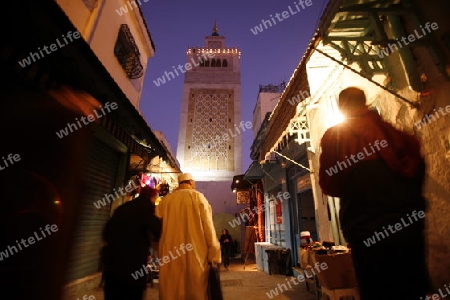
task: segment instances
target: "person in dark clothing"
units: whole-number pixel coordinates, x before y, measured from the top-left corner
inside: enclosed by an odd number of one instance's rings
[[[339,108],[345,117],[344,122],[328,129],[321,140],[322,152],[320,158],[319,183],[324,193],[331,196],[340,198],[340,207],[339,217],[344,237],[350,245],[356,274],[362,300],[383,299],[418,299],[425,296],[430,287],[425,259],[424,222],[426,202],[422,195],[422,188],[425,171],[425,164],[420,152],[420,144],[416,137],[398,130],[381,118],[377,112],[368,109],[364,92],[358,88],[350,87],[339,93]]]
[[[229,266],[232,247],[232,239],[227,229],[223,229],[219,241],[221,245],[221,249],[224,266],[227,270]]]
[[[106,244],[102,252],[103,268],[105,284],[104,291],[105,300],[142,300],[146,286],[147,272],[147,255],[152,240],[159,240],[161,229],[161,220],[155,216],[155,211],[154,202],[157,197],[157,190],[146,186],[142,188],[137,198],[124,204],[117,208],[113,215],[104,228],[103,237]]]

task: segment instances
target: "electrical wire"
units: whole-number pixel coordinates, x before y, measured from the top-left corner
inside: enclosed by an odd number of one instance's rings
[[[310,173],[311,171],[311,170],[305,166],[289,158],[274,150],[271,152],[273,152],[279,155],[289,161],[309,171]]]

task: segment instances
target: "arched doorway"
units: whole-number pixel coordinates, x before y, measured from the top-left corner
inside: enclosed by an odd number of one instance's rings
[[[242,247],[241,242],[241,226],[236,226],[232,227],[229,223],[234,224],[233,221],[236,217],[233,215],[229,213],[220,213],[213,215],[213,219],[214,225],[217,235],[219,239],[223,229],[227,229],[235,243],[237,240],[237,247],[235,255],[236,254],[240,254],[241,252]]]

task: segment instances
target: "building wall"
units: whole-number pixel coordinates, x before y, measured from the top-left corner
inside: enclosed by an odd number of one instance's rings
[[[207,181],[211,179],[231,181],[233,176],[241,173],[242,165],[241,147],[242,143],[242,128],[239,127],[240,123],[240,107],[241,89],[240,84],[210,84],[198,82],[200,83],[193,83],[185,84],[183,90],[183,99],[181,111],[181,117],[177,151],[177,158],[183,171],[192,173],[199,181]],[[224,128],[206,127],[202,129],[209,134],[198,140],[200,137],[193,138],[194,121],[196,112],[194,110],[195,104],[190,101],[193,93],[198,96],[201,94],[207,95],[209,91],[213,95],[220,95],[225,93],[230,94],[227,116],[230,120],[223,124]],[[220,170],[214,170],[215,164],[206,162],[209,160],[204,155],[201,160],[199,153],[204,153],[214,158],[216,154],[209,150],[208,145],[210,145],[216,149],[226,151],[228,164],[224,165],[224,157],[220,157]],[[215,116],[211,111],[215,109],[212,107],[205,107],[205,114],[201,118],[218,117],[219,111]],[[228,140],[222,137],[227,134]],[[247,129],[244,125],[244,130],[251,130],[251,128]],[[244,123],[249,121],[243,120]],[[210,171],[208,167],[212,167]]]
[[[93,51],[111,75],[134,106],[139,110],[139,103],[144,81],[148,59],[154,55],[154,50],[144,22],[137,8],[132,10],[128,8],[128,12],[121,15],[117,12],[126,5],[128,1],[122,0],[105,0],[91,1],[93,5],[85,4],[90,1],[81,1],[57,0],[57,2],[64,11],[85,40],[91,47]],[[127,24],[135,41],[137,47],[140,53],[140,61],[143,67],[144,73],[140,78],[134,79],[128,78],[114,53],[114,48],[116,43],[119,30],[121,24]]]
[[[236,204],[236,194],[232,192],[230,187],[232,183],[225,181],[196,181],[196,188],[199,192],[203,193],[211,205],[212,206],[213,214],[221,213],[225,213],[234,214],[241,209],[248,205],[240,205]]]
[[[402,105],[391,105],[396,102],[393,96],[383,92],[379,96],[375,104],[380,108],[382,115],[390,122],[417,136],[422,143],[422,153],[425,158],[427,169],[426,179],[424,187],[424,195],[427,200],[428,208],[425,216],[428,257],[428,267],[436,289],[449,282],[450,258],[450,221],[448,217],[450,213],[450,142],[450,115],[442,116],[434,121],[430,118],[431,121],[421,128],[417,128],[414,124],[424,117],[424,114],[433,114],[435,109],[447,107],[450,114],[450,82],[439,80],[434,93],[426,99],[426,104],[418,110],[412,110]],[[406,90],[403,95],[411,94]]]
[[[254,112],[253,113],[253,133],[255,138],[258,132],[267,112],[271,112],[277,104],[280,97],[281,93],[259,92],[258,97]]]
[[[399,90],[400,94],[407,98],[420,103],[419,109],[413,109],[402,102],[396,101],[392,95],[385,92],[380,92],[375,102],[383,117],[400,128],[417,136],[422,144],[422,154],[424,155],[427,167],[427,172],[424,190],[424,195],[428,202],[428,210],[426,216],[427,257],[429,270],[436,290],[442,287],[450,281],[450,242],[448,238],[450,234],[450,186],[450,71],[450,42],[444,43],[444,34],[450,35],[450,24],[447,13],[450,9],[450,2],[438,0],[431,7],[428,1],[418,0],[416,3],[420,12],[420,18],[419,23],[424,26],[426,22],[436,22],[440,28],[429,33],[428,43],[411,48],[416,61],[415,70],[417,70],[421,78],[420,89],[412,92],[406,85]],[[404,24],[408,31],[415,30],[418,26],[410,21]],[[399,65],[398,56],[394,56],[390,58],[392,64]],[[438,61],[435,56],[436,52],[441,52],[442,58]],[[417,126],[415,124],[424,118],[425,124]],[[434,40],[435,44],[432,50],[427,46]],[[447,76],[443,72],[447,67]]]
[[[285,232],[289,229],[289,203],[290,199],[276,198],[279,192],[283,193],[287,191],[285,170],[281,168],[281,165],[277,163],[268,163],[261,166],[265,172],[266,176],[263,177],[262,181],[264,189],[264,202],[266,210],[265,217],[266,217],[265,224],[265,228],[266,232],[265,237],[266,242],[270,242],[279,246],[286,247],[286,243],[290,243],[289,232]],[[281,212],[282,214],[281,223],[277,223],[276,207],[276,203],[281,204]]]

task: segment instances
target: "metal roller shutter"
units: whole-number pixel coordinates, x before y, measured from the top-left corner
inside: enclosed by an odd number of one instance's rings
[[[104,226],[110,215],[111,203],[98,208],[92,204],[103,198],[105,194],[113,194],[117,177],[120,155],[121,154],[98,139],[94,139],[88,163],[86,165],[86,189],[83,195],[80,213],[74,240],[72,256],[67,273],[67,282],[85,277],[99,271],[99,254],[102,244],[102,238],[101,234]]]

